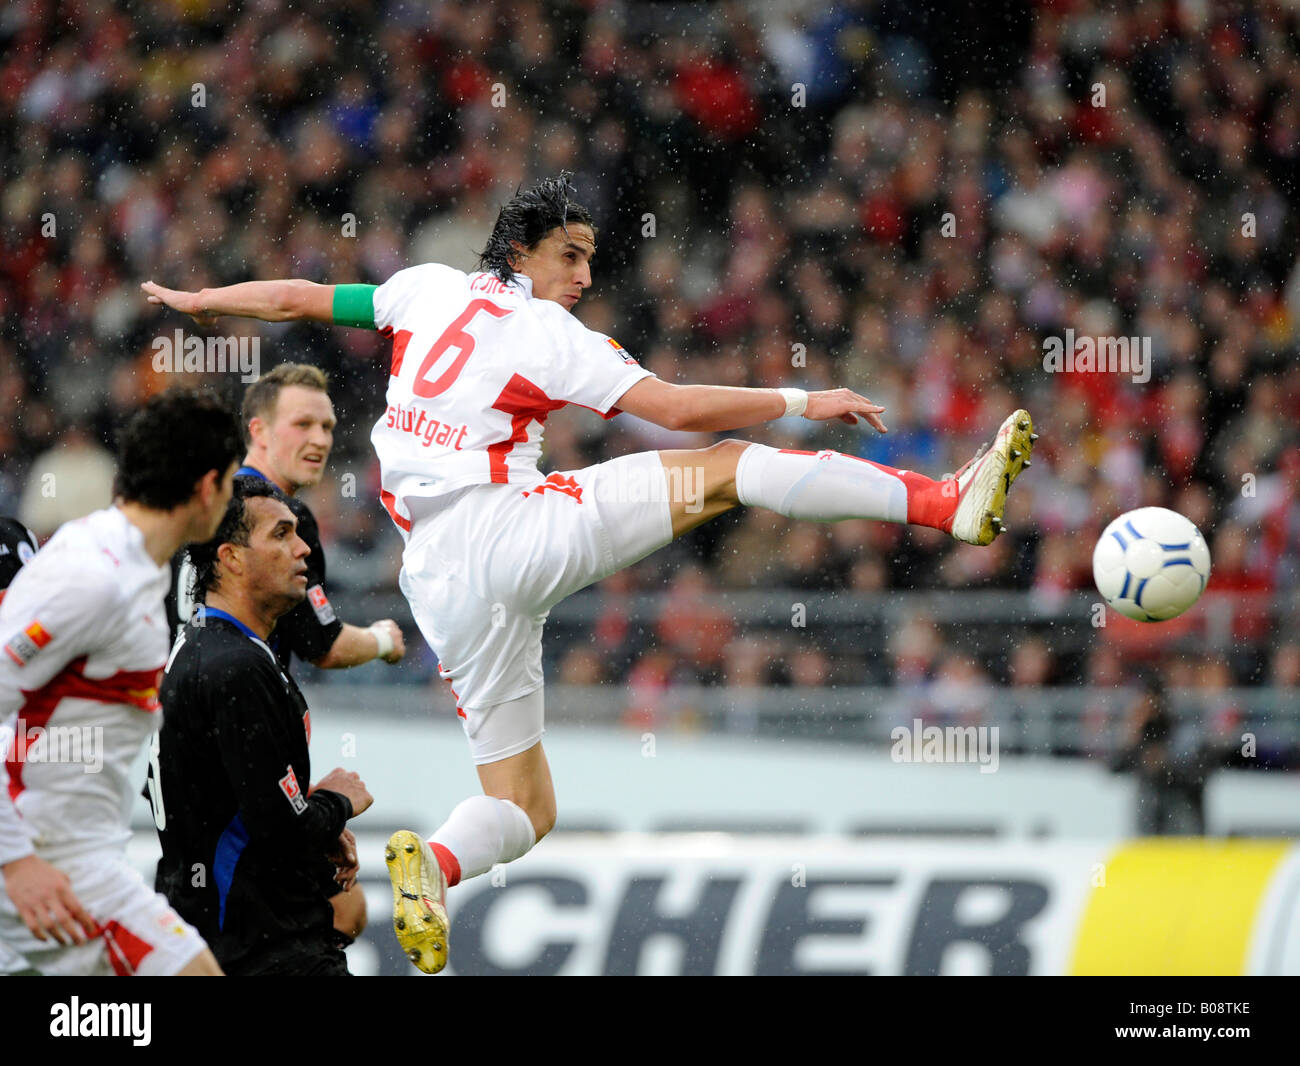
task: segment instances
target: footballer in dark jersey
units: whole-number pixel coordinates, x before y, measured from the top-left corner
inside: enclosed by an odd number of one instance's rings
[[[266,480],[246,476],[235,479],[235,494],[215,539],[190,548],[204,602],[195,620],[186,625],[174,645],[159,694],[165,713],[151,762],[147,790],[163,849],[155,884],[177,911],[200,930],[228,974],[346,975],[347,967],[327,886],[333,881],[353,891],[357,869],[355,845],[345,823],[370,805],[370,796],[357,774],[336,768],[311,787],[310,718],[305,698],[266,642],[278,619],[301,603],[307,591],[306,544],[295,534],[296,521],[283,494]]]

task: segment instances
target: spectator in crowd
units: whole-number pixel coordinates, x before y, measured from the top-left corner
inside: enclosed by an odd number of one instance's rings
[[[112,489],[116,468],[112,455],[79,427],[72,425],[64,432],[56,445],[33,460],[20,504],[19,518],[43,540],[66,522],[108,507],[112,502]]]
[[[1135,831],[1143,835],[1201,835],[1205,832],[1204,803],[1205,776],[1199,753],[1177,747],[1176,726],[1165,687],[1158,674],[1150,673],[1143,677],[1126,713],[1122,745],[1111,761],[1110,768],[1115,773],[1132,773],[1136,781]]]

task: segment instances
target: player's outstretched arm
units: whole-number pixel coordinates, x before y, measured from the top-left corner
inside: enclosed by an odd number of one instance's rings
[[[191,316],[201,325],[210,325],[219,315],[231,315],[270,321],[310,320],[331,323],[335,321],[335,285],[323,285],[300,279],[254,281],[216,288],[206,288],[196,292],[168,289],[150,281],[141,284],[149,303],[163,305]]]
[[[646,378],[631,386],[616,403],[619,409],[669,429],[702,432],[722,432],[746,427],[784,417],[789,407],[786,396],[781,390],[699,385],[679,386],[653,378]],[[886,409],[847,389],[840,389],[806,393],[806,406],[799,412],[797,402],[793,411],[813,420],[839,419],[849,424],[856,424],[859,417],[865,418],[874,428],[883,433],[888,431],[879,416]]]

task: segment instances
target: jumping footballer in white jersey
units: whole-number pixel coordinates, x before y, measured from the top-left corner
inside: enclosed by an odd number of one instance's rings
[[[269,320],[305,319],[381,330],[394,342],[385,410],[371,436],[382,467],[382,502],[406,540],[400,584],[453,692],[485,794],[462,801],[427,842],[403,830],[387,848],[399,941],[420,970],[437,973],[446,961],[445,888],[523,855],[555,825],[555,795],[543,747],[542,629],[550,608],[569,594],[636,562],[675,538],[740,504],[767,507],[789,517],[820,521],[866,518],[936,527],[969,544],[989,544],[1001,531],[1006,492],[1028,462],[1035,434],[1025,410],[1008,416],[989,446],[948,479],[936,480],[831,451],[801,452],[728,439],[705,449],[640,453],[545,477],[537,469],[545,418],[565,404],[579,404],[610,419],[623,410],[669,429],[720,432],[798,414],[816,420],[864,418],[881,433],[883,408],[845,388],[819,392],[669,384],[643,369],[613,339],[584,328],[570,313],[590,283],[596,236],[589,213],[570,200],[564,174],[517,195],[501,210],[476,274],[432,263],[400,271],[381,286],[316,284],[300,280],[252,282],[189,294],[145,283],[149,299],[206,321],[230,313]]]
[[[0,973],[35,971],[48,975],[220,975],[220,967],[202,939],[125,859],[130,812],[140,784],[129,779],[131,765],[159,728],[158,684],[171,642],[163,601],[170,580],[170,557],[186,543],[211,537],[225,511],[242,445],[238,421],[213,398],[185,389],[155,396],[135,415],[122,436],[115,506],[63,525],[17,574],[0,605],[0,736],[5,761],[0,804]]]

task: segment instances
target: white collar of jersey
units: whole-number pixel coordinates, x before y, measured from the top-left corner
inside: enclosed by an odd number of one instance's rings
[[[159,564],[155,562],[146,549],[143,531],[128,517],[121,507],[115,503],[108,508],[123,528],[128,546],[139,555],[142,560],[150,567],[157,571],[157,576],[165,573],[170,576],[170,563]]]
[[[533,280],[529,276],[519,273],[514,273],[512,283],[520,288],[526,296],[531,299],[533,296]]]

